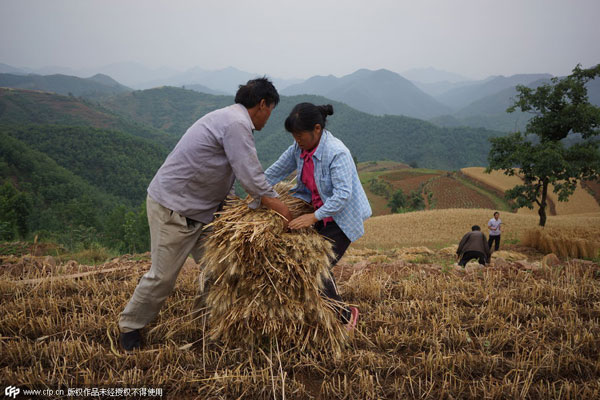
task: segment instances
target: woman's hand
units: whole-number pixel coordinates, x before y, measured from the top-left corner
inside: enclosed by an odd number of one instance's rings
[[[290,229],[298,229],[305,228],[311,226],[317,222],[318,222],[318,220],[315,216],[313,212],[309,214],[305,214],[292,220],[288,225]]]

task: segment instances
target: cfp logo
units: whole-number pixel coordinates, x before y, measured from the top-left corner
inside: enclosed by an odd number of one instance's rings
[[[5,388],[5,396],[15,398],[20,393],[20,389],[16,387],[10,386],[9,386]]]

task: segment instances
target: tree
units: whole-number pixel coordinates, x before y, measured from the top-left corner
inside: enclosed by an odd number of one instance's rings
[[[413,211],[422,210],[425,208],[425,204],[424,199],[420,190],[414,190],[410,192],[408,201],[408,205],[409,209]]]
[[[391,212],[394,213],[402,212],[405,207],[406,207],[407,201],[406,197],[402,190],[403,189],[398,189],[392,196],[387,206],[391,208]]]
[[[585,84],[600,75],[600,65],[584,70],[579,64],[573,69],[572,74],[562,79],[552,78],[551,83],[542,85],[534,89],[521,85],[517,86],[518,94],[514,104],[506,110],[510,113],[518,109],[524,112],[529,112],[535,115],[527,124],[525,135],[516,132],[504,137],[491,138],[492,146],[488,157],[489,165],[485,172],[502,169],[507,176],[520,175],[524,182],[507,191],[506,197],[515,201],[517,207],[527,207],[531,209],[535,203],[539,206],[539,226],[545,226],[548,188],[552,183],[560,201],[566,201],[575,190],[579,181],[599,178],[600,171],[600,155],[597,137],[600,133],[600,108],[589,103]],[[570,134],[580,134],[582,139],[567,147],[562,141]]]
[[[28,232],[28,219],[31,209],[31,198],[25,193],[19,192],[10,181],[6,180],[0,187],[0,240],[12,240],[18,237],[25,238]]]

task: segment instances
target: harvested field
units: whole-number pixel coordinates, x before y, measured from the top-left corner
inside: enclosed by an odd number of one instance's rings
[[[357,168],[359,173],[367,172],[390,171],[395,170],[410,169],[411,167],[406,164],[393,161],[371,161],[367,162],[362,162],[358,164]]]
[[[472,182],[480,183],[476,180],[469,180],[465,176],[450,172],[437,170],[404,168],[397,170],[375,170],[368,172],[361,172],[361,180],[371,204],[374,216],[387,215],[392,212],[387,205],[388,201],[370,191],[368,182],[372,179],[377,179],[389,184],[391,192],[401,189],[407,197],[413,190],[421,191],[425,201],[426,209],[463,208],[493,208],[501,210],[509,210],[508,203],[502,198],[503,192],[498,196],[499,191],[488,186],[480,187]],[[429,201],[428,192],[432,195],[432,202]]]
[[[456,179],[448,176],[441,176],[431,180],[425,187],[433,193],[432,201],[436,209],[461,208],[487,208],[491,209],[495,207],[494,202],[488,197],[466,186]]]
[[[436,174],[428,174],[412,173],[408,171],[398,171],[396,172],[391,172],[381,176],[382,179],[390,183],[395,191],[396,190],[400,189],[407,195],[414,190],[420,191],[422,186],[432,179],[440,175]]]
[[[339,280],[343,297],[361,308],[360,325],[340,358],[285,354],[272,347],[228,347],[208,340],[203,327],[189,316],[196,291],[198,268],[190,259],[183,268],[176,289],[156,321],[145,332],[147,348],[128,355],[117,348],[116,319],[150,261],[123,257],[100,268],[127,267],[110,273],[16,285],[12,274],[6,275],[7,260],[3,258],[0,273],[0,294],[3,304],[0,314],[0,372],[3,383],[21,388],[59,389],[78,388],[152,388],[155,399],[158,388],[164,398],[253,399],[285,398],[290,399],[519,398],[591,399],[600,397],[600,308],[600,265],[573,261],[554,268],[523,269],[517,264],[486,268],[470,267],[456,271],[447,264],[416,264],[396,259],[385,262],[366,261],[379,255],[371,249],[351,275]],[[88,268],[72,265],[65,271],[62,266],[45,265],[43,259],[32,257],[22,261],[23,279],[62,275]]]
[[[548,196],[552,203],[557,215],[568,215],[600,212],[600,206],[593,196],[584,189],[579,182],[577,189],[567,202],[559,202],[558,197],[553,191],[553,185],[550,186]],[[471,167],[461,169],[462,173],[473,179],[481,181],[485,184],[504,192],[519,184],[522,184],[522,180],[516,176],[507,176],[499,171],[494,171],[490,174],[486,174],[483,167]],[[537,215],[537,206],[532,209],[522,208],[518,210],[518,213]]]
[[[481,226],[487,236],[487,223],[495,210],[491,209],[447,209],[445,210],[429,210],[371,218],[365,221],[366,234],[353,245],[357,247],[383,249],[421,245],[425,246],[440,247],[457,244],[465,233],[471,230],[471,226],[476,224]],[[519,239],[526,230],[538,227],[539,219],[538,215],[524,215],[505,212],[501,212],[500,217],[503,222],[503,241]],[[568,228],[600,226],[600,213],[548,217],[546,225],[549,228]]]

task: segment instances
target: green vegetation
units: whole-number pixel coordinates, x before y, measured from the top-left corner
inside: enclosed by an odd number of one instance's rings
[[[549,184],[554,185],[554,192],[558,194],[559,201],[566,201],[576,188],[580,180],[596,180],[600,175],[600,152],[596,138],[600,132],[600,108],[589,103],[585,84],[600,74],[600,64],[590,69],[581,69],[579,65],[574,68],[572,74],[562,79],[553,78],[551,84],[544,84],[535,89],[524,86],[517,86],[519,95],[513,106],[506,111],[511,112],[519,109],[524,112],[533,112],[537,115],[531,119],[527,126],[526,134],[538,136],[535,143],[519,132],[504,137],[491,138],[492,146],[490,151],[488,172],[495,170],[504,170],[506,175],[515,175],[517,166],[524,179],[524,184],[516,186],[506,192],[507,198],[514,200],[517,206],[532,208],[535,203],[539,206],[539,226],[544,226],[546,222],[547,195]],[[568,147],[562,142],[572,131],[582,135],[582,141]]]
[[[41,241],[48,240],[63,244],[70,250],[86,250],[104,246],[120,251],[146,251],[149,247],[145,214],[130,205],[143,202],[110,194],[60,165],[48,155],[33,149],[25,143],[7,133],[7,129],[0,129],[0,234],[3,240],[31,240],[36,235]],[[121,236],[122,231],[128,233]]]
[[[167,149],[148,140],[115,131],[102,130],[89,127],[74,127],[55,125],[0,126],[0,132],[6,133],[26,144],[31,148],[45,154],[61,166],[82,178],[88,183],[101,189],[108,193],[119,197],[129,205],[138,205],[145,197],[146,189],[151,179],[166,157]]]
[[[233,96],[217,96],[174,87],[161,87],[152,89],[131,92],[110,98],[102,102],[103,106],[123,116],[126,120],[135,121],[165,132],[177,138],[181,137],[194,122],[206,114],[217,109],[233,104]]]
[[[159,130],[123,117],[104,107],[87,100],[50,93],[28,91],[0,88],[0,124],[9,125],[36,124],[50,124],[87,127],[115,130],[139,137],[149,139],[169,150],[175,145],[177,139]]]
[[[390,207],[392,213],[396,213],[401,212],[405,208],[407,204],[407,200],[406,197],[401,189],[400,189],[393,193],[393,194],[388,204],[388,207]]]
[[[388,204],[388,207],[390,207],[392,213],[401,213],[421,210],[425,209],[425,201],[423,197],[422,190],[414,190],[409,193],[408,197],[405,195],[402,189],[398,189],[392,195]]]
[[[375,178],[369,179],[369,189],[375,194],[383,197],[387,199],[391,196],[393,188],[392,188],[391,184],[385,181]]]
[[[377,116],[358,111],[346,105],[320,96],[304,95],[300,96],[283,97],[271,115],[268,124],[259,132],[255,132],[256,147],[263,166],[269,167],[293,141],[291,135],[284,130],[284,120],[295,105],[301,102],[311,102],[317,104],[333,104],[335,113],[327,119],[327,128],[347,146],[358,161],[379,160],[385,159],[435,168],[452,170],[472,165],[485,165],[490,146],[488,137],[499,136],[499,132],[476,128],[442,128],[425,121],[401,116]],[[175,137],[180,137],[199,118],[206,113],[233,103],[233,98],[228,96],[216,96],[173,87],[164,87],[119,95],[102,102],[104,106],[126,119],[167,132]]]

